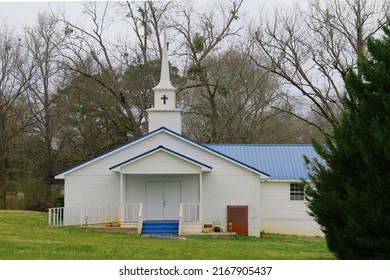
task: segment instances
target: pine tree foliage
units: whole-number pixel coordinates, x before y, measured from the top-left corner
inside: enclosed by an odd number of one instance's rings
[[[340,259],[390,259],[390,253],[390,20],[383,28],[384,36],[380,39],[370,38],[367,46],[368,54],[360,57],[357,71],[350,70],[346,77],[346,88],[352,99],[344,100],[346,109],[342,116],[341,123],[334,131],[334,139],[327,141],[326,145],[321,145],[314,143],[315,149],[320,156],[319,160],[306,160],[311,169],[311,179],[314,184],[307,187],[307,193],[308,205],[312,215],[320,225],[325,235],[329,249]]]

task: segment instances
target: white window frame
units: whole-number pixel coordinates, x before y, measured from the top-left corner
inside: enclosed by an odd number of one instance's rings
[[[290,192],[290,201],[303,201],[305,200],[305,196],[304,187],[302,184],[296,183],[290,183],[289,194]]]

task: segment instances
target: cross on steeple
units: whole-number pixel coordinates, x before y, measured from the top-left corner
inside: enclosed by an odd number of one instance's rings
[[[163,100],[163,104],[166,105],[166,101],[169,99],[165,94],[160,98]]]

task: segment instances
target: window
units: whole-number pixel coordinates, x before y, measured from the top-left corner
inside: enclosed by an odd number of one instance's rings
[[[293,184],[290,184],[290,200],[293,201],[303,201],[304,199],[304,188],[302,184],[295,183],[291,183]]]

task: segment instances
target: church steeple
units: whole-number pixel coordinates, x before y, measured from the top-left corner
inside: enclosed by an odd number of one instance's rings
[[[159,84],[155,87],[153,89],[155,93],[154,104],[154,108],[165,109],[171,108],[170,109],[176,108],[176,100],[175,89],[172,85],[170,79],[169,65],[168,58],[168,45],[166,33],[164,30],[163,51],[162,49],[161,67],[160,80]]]
[[[164,30],[164,36],[162,53],[161,64],[160,81],[158,85],[154,88],[154,90],[163,89],[176,89],[171,85],[169,69],[168,54],[168,45],[166,32]]]
[[[164,126],[178,133],[181,133],[181,110],[176,108],[176,98],[175,89],[172,85],[170,79],[168,56],[168,46],[167,37],[164,30],[164,37],[162,54],[161,61],[161,66],[160,81],[158,85],[153,88],[154,94],[154,108],[149,109],[147,110],[149,119],[149,132]]]

